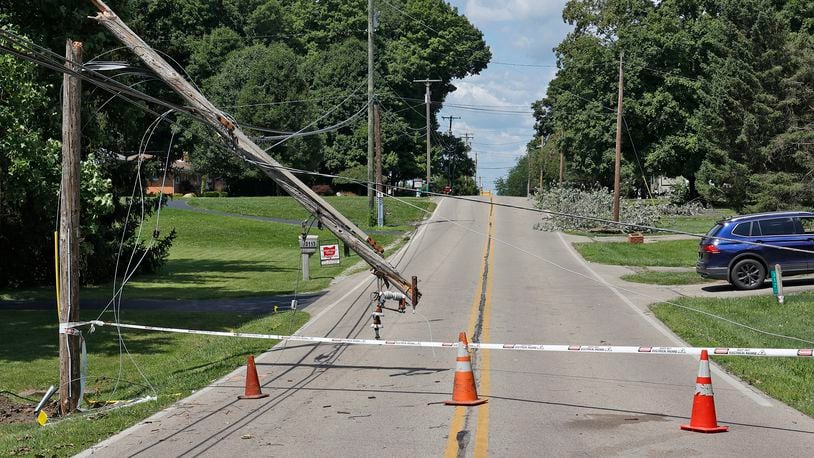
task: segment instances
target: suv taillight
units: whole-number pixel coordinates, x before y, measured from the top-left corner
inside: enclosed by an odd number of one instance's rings
[[[716,254],[720,253],[720,250],[714,245],[711,244],[707,245],[703,245],[702,247],[702,251],[706,253],[712,254]]]

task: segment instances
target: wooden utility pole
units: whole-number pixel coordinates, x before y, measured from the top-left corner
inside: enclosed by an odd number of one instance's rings
[[[374,79],[374,11],[373,0],[368,0],[368,125],[367,178],[368,184],[367,188],[368,204],[370,210],[374,209],[374,193],[373,189],[370,185],[374,180]]]
[[[81,122],[80,110],[81,100],[81,79],[65,74],[63,78],[62,151],[62,170],[59,221],[59,315],[60,323],[75,322],[79,320],[79,280],[80,178]],[[60,409],[62,415],[76,411],[80,398],[80,338],[78,334],[59,334],[60,383],[59,387]],[[75,71],[80,71],[83,44],[69,39],[66,43],[66,66]]]
[[[100,12],[92,18],[101,24],[143,61],[154,73],[182,98],[190,108],[194,110],[198,118],[213,128],[224,141],[224,146],[237,155],[255,163],[287,193],[335,235],[346,244],[372,267],[375,275],[386,280],[410,299],[410,303],[415,306],[420,298],[415,277],[409,280],[403,277],[400,272],[382,257],[383,249],[368,235],[334,208],[255,143],[236,125],[232,122],[227,114],[219,109],[208,100],[164,59],[136,34],[101,0],[91,0]]]
[[[527,149],[527,162],[528,160],[527,167],[527,197],[531,196],[530,191],[530,186],[531,164],[531,151]]]
[[[417,83],[424,83],[426,87],[425,97],[426,113],[426,188],[426,192],[430,193],[431,163],[431,90],[430,85],[434,82],[442,82],[439,80],[423,79],[425,80],[413,80]]]
[[[623,101],[623,58],[624,52],[620,50],[619,67],[618,98],[617,111],[616,141],[615,154],[614,186],[613,203],[613,221],[618,222],[620,217],[621,170],[621,150],[623,109],[622,105]]]
[[[545,144],[546,144],[545,139],[541,139],[541,161],[540,170],[539,183],[539,187],[542,193],[543,185],[544,171],[544,167],[546,162],[546,158],[544,154]]]
[[[564,153],[560,151],[559,172],[559,185],[562,186],[564,179]]]

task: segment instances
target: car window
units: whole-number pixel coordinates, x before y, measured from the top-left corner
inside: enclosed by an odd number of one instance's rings
[[[800,217],[799,220],[802,227],[802,232],[806,234],[814,234],[814,217]]]
[[[794,221],[790,218],[776,218],[774,219],[769,219],[760,221],[760,226],[763,236],[782,235],[789,235],[795,233]]]
[[[710,237],[714,236],[720,231],[723,226],[721,223],[715,225],[712,229],[710,229],[706,235],[706,237]]]
[[[739,223],[732,231],[732,234],[742,236],[750,236],[752,222]]]

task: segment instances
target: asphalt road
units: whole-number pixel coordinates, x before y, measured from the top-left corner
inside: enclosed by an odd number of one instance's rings
[[[688,356],[588,354],[493,351],[475,351],[474,359],[480,394],[490,400],[486,405],[470,408],[444,406],[442,402],[450,397],[455,364],[455,350],[444,350],[288,343],[258,357],[258,369],[266,400],[236,400],[242,392],[245,368],[84,453],[105,456],[498,456],[619,455],[810,456],[814,442],[814,420],[762,395],[735,379],[713,369],[713,381],[719,422],[731,426],[729,433],[710,435],[680,431],[690,414],[698,360]],[[382,335],[387,339],[453,341],[462,329],[475,341],[553,344],[676,345],[679,341],[648,315],[641,296],[634,299],[600,281],[559,235],[532,230],[536,214],[476,203],[444,199],[433,216],[394,259],[406,275],[418,275],[423,296],[417,314],[386,313]],[[343,281],[309,307],[313,319],[298,332],[302,335],[371,338],[368,304],[372,278],[364,272]],[[496,240],[488,244],[485,234],[491,232]],[[523,198],[511,203],[525,205]]]

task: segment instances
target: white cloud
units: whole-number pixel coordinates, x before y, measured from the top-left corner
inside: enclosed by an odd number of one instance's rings
[[[459,136],[466,132],[474,134],[473,150],[478,152],[479,174],[486,189],[494,189],[494,180],[507,174],[509,168],[516,164],[517,159],[525,155],[526,144],[534,135],[534,117],[530,114],[510,114],[468,110],[447,105],[503,106],[512,111],[531,111],[530,104],[543,97],[550,81],[556,73],[556,68],[512,66],[492,64],[480,74],[454,81],[457,90],[447,96],[441,115],[463,117],[454,123],[454,133]],[[556,59],[552,50],[572,28],[562,21],[561,12],[566,0],[448,0],[482,30],[493,53],[493,60],[499,62],[553,65]]]

